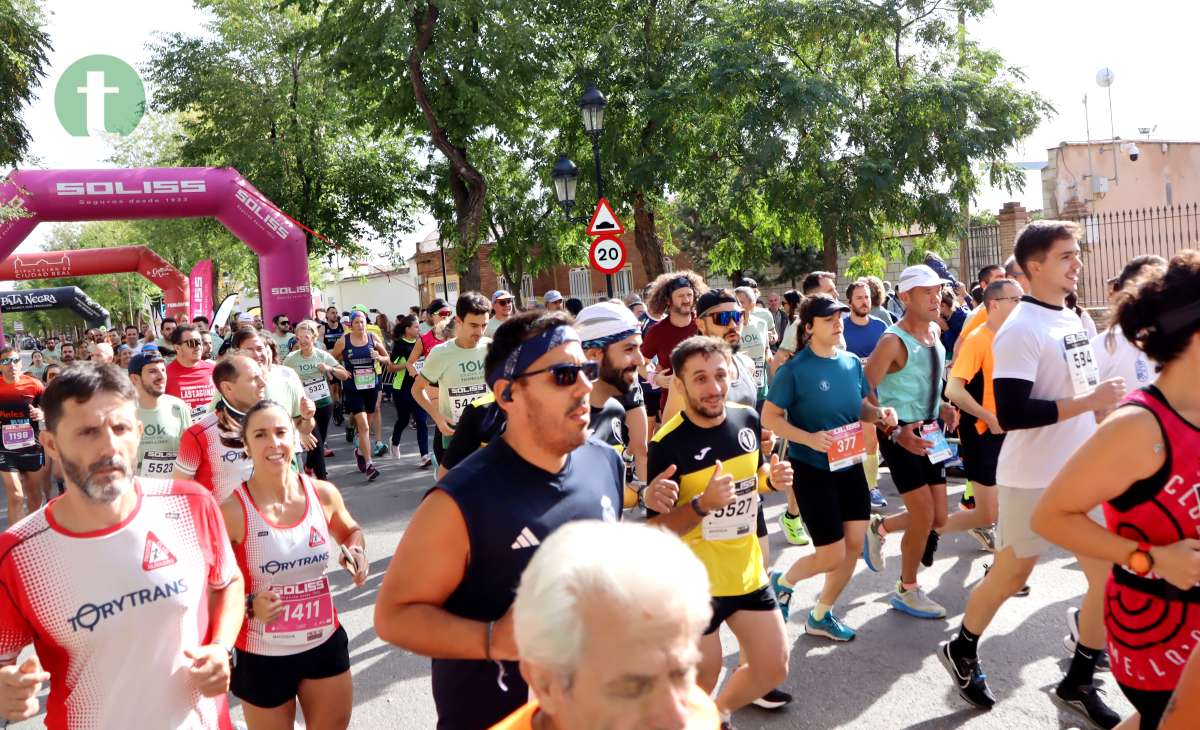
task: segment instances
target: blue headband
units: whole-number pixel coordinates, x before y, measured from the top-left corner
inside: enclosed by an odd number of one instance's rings
[[[579,342],[581,338],[573,327],[566,325],[559,325],[548,329],[521,343],[505,360],[486,376],[487,385],[494,391],[495,383],[502,379],[511,381],[526,371],[532,363],[551,350],[568,342]]]
[[[581,342],[584,350],[595,348],[605,349],[610,345],[624,340],[638,333],[638,329],[630,329],[603,337],[589,340]]]

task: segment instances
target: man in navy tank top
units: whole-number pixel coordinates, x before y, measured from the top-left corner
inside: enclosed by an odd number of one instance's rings
[[[382,584],[375,610],[375,629],[383,640],[432,659],[432,682],[440,729],[489,728],[524,704],[529,690],[518,669],[511,608],[522,571],[542,542],[561,525],[577,520],[594,519],[616,521],[621,513],[624,468],[613,448],[588,438],[589,396],[599,367],[585,358],[579,337],[566,314],[530,312],[510,318],[496,332],[484,364],[488,384],[508,419],[505,434],[455,467],[427,494],[402,537]]]

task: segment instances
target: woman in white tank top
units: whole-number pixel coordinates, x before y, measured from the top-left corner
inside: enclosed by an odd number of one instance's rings
[[[243,442],[254,467],[252,474],[221,507],[237,561],[247,584],[247,615],[237,641],[237,657],[230,689],[242,701],[248,729],[290,727],[294,721],[298,699],[308,728],[344,730],[349,724],[353,700],[347,637],[339,623],[326,573],[332,556],[352,575],[356,587],[364,584],[368,568],[362,530],[351,517],[335,485],[296,473],[291,467],[295,441],[293,421],[281,405],[263,400],[248,411],[243,423]]]

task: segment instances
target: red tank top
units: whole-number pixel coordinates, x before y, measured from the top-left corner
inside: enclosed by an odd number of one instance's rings
[[[1200,642],[1200,588],[1181,592],[1153,573],[1141,578],[1117,564],[1108,578],[1105,599],[1105,618],[1113,675],[1121,684],[1143,691],[1173,691],[1192,651]],[[1186,538],[1200,538],[1200,480],[1196,464],[1200,464],[1200,429],[1183,419],[1153,386],[1128,394],[1124,404],[1145,408],[1155,416],[1168,446],[1166,464],[1156,475],[1131,485],[1127,491],[1104,505],[1107,527],[1116,534],[1153,545],[1167,545]]]

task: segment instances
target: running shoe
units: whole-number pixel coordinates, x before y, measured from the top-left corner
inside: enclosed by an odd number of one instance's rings
[[[368,482],[373,482],[380,474],[380,472],[376,466],[372,463],[367,465],[365,472]]]
[[[400,458],[399,446],[397,444],[393,444],[388,447],[388,452],[392,459],[399,460]]]
[[[938,654],[941,661],[956,683],[960,696],[969,703],[977,707],[988,709],[995,705],[996,699],[986,684],[986,676],[978,659],[971,660],[964,657],[954,657],[951,647],[951,642],[947,641],[940,644]]]
[[[365,472],[367,465],[367,461],[365,457],[361,454],[358,448],[355,448],[354,453],[357,467],[360,472]]]
[[[883,521],[883,516],[874,513],[870,518],[863,547],[863,559],[869,569],[874,572],[878,573],[883,571],[886,563],[882,553],[882,549],[885,539],[878,531]]]
[[[892,607],[899,611],[918,618],[931,619],[940,619],[945,617],[946,613],[945,608],[928,597],[920,587],[905,591],[898,582],[890,600]]]
[[[926,567],[933,566],[934,556],[939,544],[939,534],[935,531],[931,530],[928,536],[924,551],[920,563]]]
[[[976,540],[981,546],[983,550],[990,552],[995,552],[995,538],[993,528],[972,528],[967,533]]]
[[[770,572],[770,583],[785,622],[789,619],[790,611],[790,601],[793,595],[793,589],[783,585],[780,581],[784,573],[777,571]]]
[[[432,460],[431,456],[428,454],[423,454],[420,458],[419,464],[419,468],[424,469],[430,467]]]
[[[805,633],[812,635],[821,636],[837,641],[844,642],[854,640],[856,632],[842,623],[831,611],[827,612],[825,618],[817,622],[810,610],[805,625]]]
[[[807,534],[802,520],[799,516],[795,517],[789,517],[786,512],[780,514],[779,523],[788,543],[800,546],[808,545],[810,540]]]
[[[1079,631],[1078,625],[1079,619],[1079,608],[1072,607],[1067,609],[1066,616],[1069,634],[1064,637],[1064,646],[1070,654],[1074,655],[1078,641]],[[1096,664],[1096,669],[1102,671],[1111,671],[1111,665],[1109,657],[1106,650],[1101,649]]]
[[[874,488],[870,490],[870,499],[871,509],[876,510],[884,508],[889,504],[878,488]]]
[[[376,442],[373,451],[373,457],[381,457],[388,453],[388,446],[382,442]]]
[[[1028,584],[1025,584],[1022,588],[1018,589],[1013,595],[1015,597],[1027,597],[1030,593],[1030,588]],[[984,564],[985,572],[985,577],[990,572],[991,564],[986,563]],[[1070,649],[1071,653],[1074,653],[1073,644]]]
[[[1053,690],[1053,695],[1065,706],[1083,716],[1094,725],[1105,730],[1110,730],[1118,725],[1121,720],[1120,716],[1108,707],[1101,695],[1105,692],[1093,684],[1071,687],[1066,687],[1062,683]]]
[[[777,688],[770,691],[764,695],[754,700],[753,704],[761,708],[771,710],[779,709],[793,701],[793,695]]]

